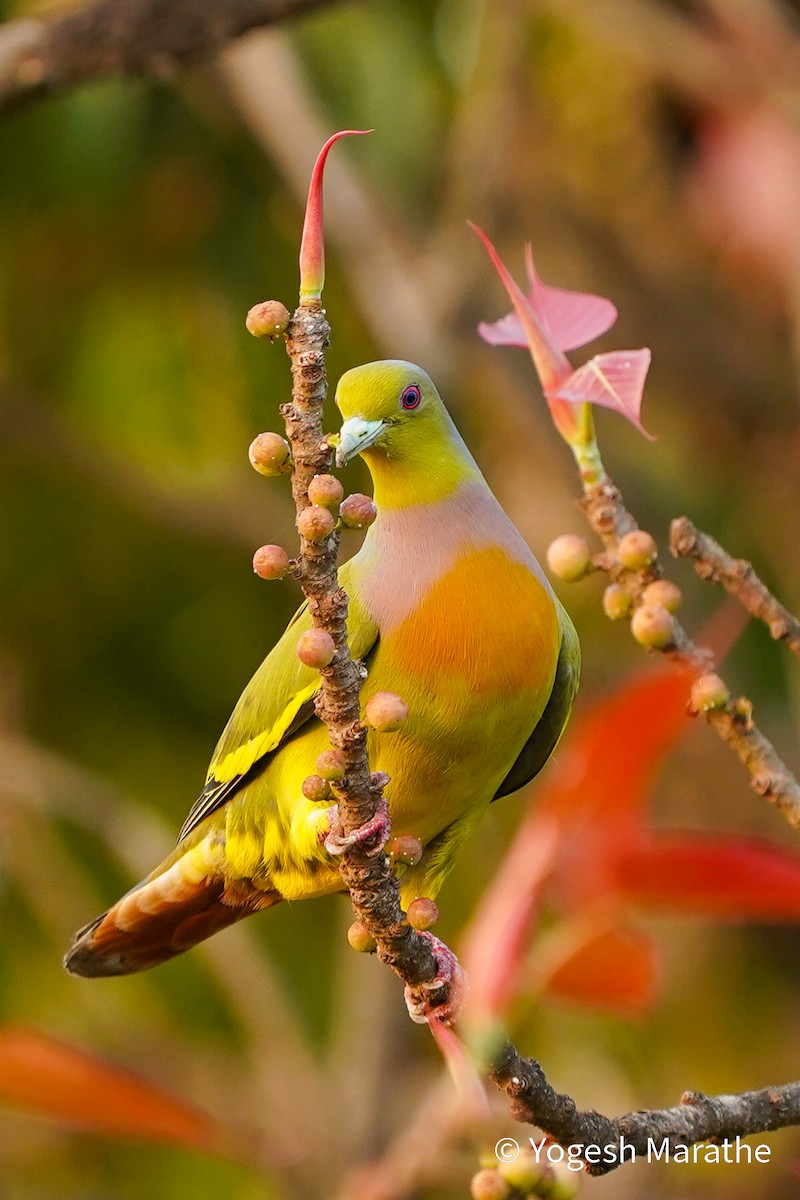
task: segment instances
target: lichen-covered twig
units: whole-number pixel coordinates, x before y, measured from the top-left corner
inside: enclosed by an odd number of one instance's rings
[[[735,597],[748,612],[766,625],[773,639],[781,641],[796,655],[800,657],[800,622],[769,591],[747,560],[733,558],[711,537],[701,531],[685,516],[672,521],[670,533],[670,545],[673,556],[692,559],[699,578],[718,584]]]

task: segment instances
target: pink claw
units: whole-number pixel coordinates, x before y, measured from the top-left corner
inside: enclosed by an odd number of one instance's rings
[[[455,955],[443,942],[430,932],[426,931],[418,935],[429,940],[437,966],[437,975],[433,980],[412,987],[407,985],[404,992],[406,1003],[411,1019],[417,1023],[427,1023],[431,1017],[443,1025],[452,1025],[456,1020],[463,1004],[466,977]],[[443,988],[449,988],[448,997],[443,1003],[431,1004],[431,994]]]
[[[338,812],[338,806],[334,805],[328,811],[330,830],[324,840],[325,849],[332,855],[338,856],[354,845],[374,842],[374,847],[369,850],[370,855],[376,855],[381,852],[389,838],[391,830],[387,800],[382,797],[374,817],[349,835],[343,834]]]

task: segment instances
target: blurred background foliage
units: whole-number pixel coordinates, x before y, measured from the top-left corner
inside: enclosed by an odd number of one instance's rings
[[[402,1141],[380,1178],[355,1174],[419,1116],[419,1094],[441,1070],[429,1036],[406,1020],[396,980],[346,946],[348,907],[340,897],[279,909],[146,976],[92,983],[67,977],[59,962],[70,935],[162,856],[202,783],[208,756],[239,692],[299,601],[292,583],[266,586],[249,571],[254,546],[294,537],[288,488],[259,479],[246,464],[250,438],[275,424],[290,387],[286,354],[246,336],[243,317],[252,303],[273,296],[292,306],[303,198],[315,152],[333,129],[376,127],[374,136],[337,148],[327,176],[329,377],[372,357],[408,357],[429,369],[499,497],[540,557],[553,535],[582,530],[570,457],[551,429],[525,352],[490,350],[473,330],[508,307],[466,219],[482,224],[520,278],[526,238],[547,281],[611,296],[621,311],[613,347],[650,345],[654,359],[642,414],[655,445],[608,413],[598,415],[602,452],[633,513],[664,542],[670,518],[684,512],[755,566],[791,608],[800,598],[798,384],[800,319],[800,149],[797,5],[756,0],[504,0],[362,0],[241,41],[218,60],[166,82],[103,80],[0,119],[0,838],[0,1015],[123,1065],[236,1131],[234,1160],[179,1147],[103,1139],[25,1110],[0,1109],[0,1196],[18,1198],[463,1196],[476,1161],[473,1143],[453,1139],[404,1184]],[[612,1112],[674,1102],[685,1087],[734,1092],[799,1074],[797,926],[658,917],[645,919],[663,957],[660,986],[639,1016],[553,999],[521,1004],[513,1035],[579,1103]],[[696,728],[671,753],[650,800],[654,824],[743,831],[791,848],[791,835],[708,731]],[[770,1167],[635,1167],[584,1188],[599,1197],[792,1196],[797,1190],[798,1134],[773,1134]],[[797,765],[798,672],[761,628],[746,629],[725,666],[781,752]],[[558,589],[578,626],[584,653],[583,712],[642,664],[639,648],[600,611],[600,580]],[[522,815],[543,784],[496,806],[442,894],[442,934],[455,943]],[[680,564],[689,629],[699,631],[720,600]],[[6,19],[43,10],[21,0],[0,4]],[[368,487],[359,463],[346,483]],[[514,1132],[498,1108],[497,1134]]]

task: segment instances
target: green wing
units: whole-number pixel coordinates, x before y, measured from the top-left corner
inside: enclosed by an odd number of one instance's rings
[[[304,665],[297,657],[296,646],[300,634],[312,626],[307,602],[294,615],[281,638],[253,676],[239,699],[214,751],[205,786],[189,813],[177,840],[182,841],[207,817],[221,806],[300,728],[314,715],[314,696],[320,684],[319,672]],[[340,581],[350,598],[348,634],[351,653],[354,658],[364,659],[377,643],[378,629],[350,589],[352,573],[348,562],[339,570]]]
[[[552,755],[568,720],[579,681],[580,667],[580,647],[574,626],[563,608],[559,605],[562,634],[561,646],[551,695],[541,717],[508,774],[493,798],[498,799],[519,789],[532,779],[543,767]]]

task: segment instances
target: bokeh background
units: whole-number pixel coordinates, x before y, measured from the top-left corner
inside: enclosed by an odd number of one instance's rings
[[[407,1022],[396,979],[347,947],[345,899],[284,906],[143,977],[91,982],[68,978],[59,962],[70,935],[164,855],[201,785],[212,747],[239,692],[299,601],[292,583],[265,585],[249,569],[254,547],[294,536],[288,487],[258,478],[246,463],[249,440],[276,425],[290,386],[286,353],[247,336],[243,317],[252,303],[274,296],[293,306],[304,193],[316,151],[334,129],[375,127],[374,135],[337,146],[326,180],[331,379],[371,357],[410,357],[432,374],[499,498],[541,558],[551,537],[582,529],[571,459],[551,428],[525,351],[490,349],[475,336],[476,321],[502,316],[508,304],[466,219],[482,224],[520,279],[527,238],[546,281],[611,296],[621,316],[602,348],[650,346],[654,355],[642,416],[655,444],[607,412],[597,418],[603,454],[633,513],[665,544],[670,518],[685,512],[758,570],[792,608],[800,600],[798,382],[800,334],[800,45],[797,4],[757,0],[410,0],[362,0],[241,40],[217,60],[168,80],[103,80],[4,115],[0,121],[0,906],[0,1017],[127,1067],[235,1132],[231,1158],[160,1141],[101,1136],[29,1107],[0,1107],[0,1197],[25,1198],[465,1197],[482,1134],[432,1138],[428,1162],[414,1137],[402,1142],[442,1070],[428,1032]],[[662,963],[647,1002],[619,1008],[530,992],[512,1018],[513,1035],[580,1104],[611,1112],[676,1102],[683,1088],[735,1092],[799,1075],[797,904],[779,921],[641,914]],[[710,732],[687,723],[648,797],[646,821],[669,827],[738,831],[793,849],[793,836]],[[772,1164],[736,1168],[638,1167],[581,1188],[596,1197],[792,1197],[798,1188],[799,1135],[771,1134]],[[797,666],[762,628],[747,627],[728,656],[725,676],[753,700],[760,723],[796,767]],[[623,625],[609,625],[600,609],[601,579],[557,588],[580,632],[585,664],[579,711],[585,713],[647,664]],[[495,807],[443,892],[441,930],[454,946],[541,783]],[[679,564],[688,628],[702,630],[722,599]],[[8,20],[43,11],[41,4],[2,3]],[[367,473],[356,463],[347,486],[366,490]],[[616,727],[621,763],[634,732]],[[515,1132],[500,1105],[492,1129]]]

